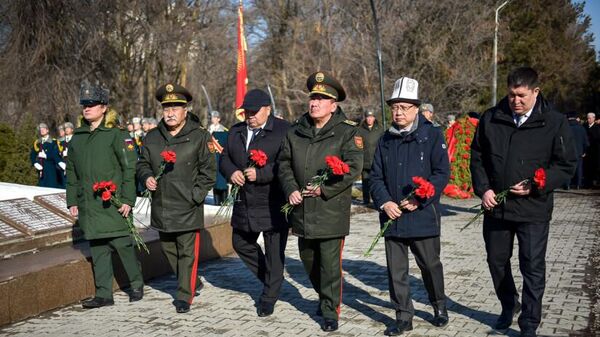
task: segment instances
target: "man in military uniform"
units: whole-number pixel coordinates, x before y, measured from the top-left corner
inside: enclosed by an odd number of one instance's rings
[[[38,171],[38,186],[54,188],[62,188],[60,177],[57,175],[59,169],[63,169],[67,166],[62,160],[59,153],[59,145],[57,140],[50,137],[48,125],[44,123],[40,123],[37,128],[40,137],[34,141],[34,143],[30,152],[30,159],[32,166]]]
[[[187,313],[197,291],[202,285],[197,270],[200,254],[200,231],[204,226],[204,199],[215,182],[216,170],[214,150],[210,135],[200,124],[198,117],[188,111],[188,103],[192,101],[192,96],[187,89],[179,85],[170,83],[160,87],[154,95],[163,107],[163,116],[158,126],[147,134],[141,157],[137,165],[137,177],[152,193],[151,218],[151,226],[158,231],[163,251],[178,280],[177,292],[173,303],[177,313]],[[163,161],[162,151],[173,151],[176,155],[176,162],[166,165],[163,175],[157,182],[156,177]]]
[[[371,201],[369,190],[370,172],[374,154],[377,143],[384,131],[382,126],[380,126],[376,118],[373,110],[370,109],[365,111],[365,117],[360,125],[360,129],[364,142],[364,158],[363,169],[361,174],[362,178],[362,182],[363,204],[368,205]]]
[[[57,143],[60,159],[65,163],[67,162],[68,152],[68,145],[73,135],[74,127],[72,123],[67,122],[60,126],[64,130],[63,137],[59,138]],[[61,166],[60,162],[57,169],[57,176],[60,184],[62,188],[66,188],[66,164]]]
[[[260,89],[249,90],[240,109],[244,109],[246,120],[233,126],[230,131],[220,162],[220,172],[234,184],[241,186],[239,193],[239,201],[234,204],[231,222],[233,229],[232,240],[234,248],[238,255],[255,276],[263,283],[263,289],[257,308],[258,316],[264,317],[272,314],[283,282],[284,255],[288,234],[288,224],[280,210],[285,201],[277,175],[277,167],[276,160],[283,140],[289,127],[289,123],[271,115],[270,96]],[[247,168],[250,150],[261,150],[267,155],[267,161],[264,166]],[[264,254],[256,240],[262,232],[265,248]]]
[[[70,142],[67,160],[67,205],[72,216],[77,218],[85,238],[89,243],[93,266],[96,292],[94,298],[82,302],[83,308],[90,309],[114,304],[112,287],[113,283],[112,252],[117,251],[128,276],[131,288],[129,295],[129,302],[142,300],[143,294],[143,278],[140,264],[137,258],[126,219],[135,204],[135,168],[136,156],[132,148],[128,146],[132,141],[126,132],[117,128],[118,116],[114,110],[108,110],[109,94],[108,90],[84,82],[80,94],[80,103],[83,108],[83,117],[82,126],[77,129]],[[112,181],[117,187],[115,193],[123,204],[118,208],[109,201],[103,201],[99,193],[94,191],[93,185],[101,181]]]
[[[217,111],[211,111],[210,116],[211,114],[211,122],[209,127],[208,130],[211,134],[215,132],[227,132],[228,130],[225,126],[220,123],[221,119],[220,117],[220,113]]]
[[[345,100],[346,94],[340,83],[328,73],[316,72],[308,77],[307,86],[310,97],[308,106],[309,111],[299,118],[287,134],[279,158],[279,179],[288,202],[295,206],[288,217],[294,235],[300,237],[298,242],[301,260],[314,288],[319,296],[319,313],[325,318],[322,327],[324,331],[337,331],[341,304],[342,280],[341,257],[345,236],[349,234],[349,227],[352,183],[360,174],[363,164],[363,141],[355,122],[349,121],[337,103]],[[336,156],[349,165],[350,173],[342,176],[332,176],[320,187],[310,185],[311,178],[327,167],[325,160],[325,156]]]

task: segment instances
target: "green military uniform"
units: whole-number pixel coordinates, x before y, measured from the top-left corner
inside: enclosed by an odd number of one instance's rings
[[[341,255],[345,236],[349,234],[349,230],[352,183],[361,172],[363,164],[363,141],[355,122],[347,120],[339,106],[327,122],[320,130],[315,128],[313,120],[308,113],[304,114],[291,128],[286,137],[279,158],[279,176],[284,192],[287,197],[295,191],[301,191],[313,177],[326,167],[325,157],[329,155],[337,156],[350,166],[350,173],[343,176],[334,176],[328,179],[322,187],[320,197],[304,198],[302,203],[294,208],[288,217],[294,235],[299,237],[300,256],[314,288],[319,295],[321,309],[324,318],[337,321],[339,317],[341,300],[342,282]],[[328,96],[340,102],[345,96],[342,87],[329,75],[319,72],[310,76],[306,86],[312,95]]]
[[[152,192],[151,226],[159,231],[162,249],[178,279],[178,285],[175,305],[178,312],[187,312],[197,290],[202,284],[197,274],[197,268],[200,255],[200,229],[204,227],[204,199],[215,183],[216,173],[215,149],[208,131],[200,127],[198,116],[188,113],[184,124],[177,134],[171,135],[164,118],[159,123],[158,127],[150,131],[145,138],[141,157],[137,165],[137,176],[144,186],[148,178],[156,176],[163,161],[161,151],[173,151],[176,155],[176,162],[166,166],[164,173],[158,181],[157,189]],[[160,104],[185,106],[193,98],[185,88],[175,84],[167,84],[158,89],[156,97]]]
[[[364,119],[360,125],[360,130],[364,140],[364,158],[362,174],[363,200],[366,205],[370,202],[369,184],[370,171],[378,141],[385,131],[376,119],[373,126],[369,127]],[[373,111],[366,111],[365,118],[369,116],[374,116]]]
[[[135,174],[136,154],[130,145],[132,141],[126,132],[114,127],[117,120],[116,112],[106,112],[100,125],[92,131],[88,122],[84,120],[82,126],[76,129],[69,145],[69,154],[67,158],[67,185],[66,190],[68,207],[77,206],[78,212],[78,223],[83,232],[85,239],[89,240],[95,280],[96,296],[103,299],[112,299],[113,270],[111,252],[116,251],[120,257],[130,282],[131,289],[143,289],[143,278],[126,220],[111,203],[102,201],[100,195],[93,191],[93,184],[102,181],[113,181],[117,187],[116,194],[120,201],[133,207],[135,203]]]

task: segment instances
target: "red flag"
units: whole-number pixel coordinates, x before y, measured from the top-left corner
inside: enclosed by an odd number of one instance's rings
[[[241,121],[245,120],[244,110],[238,108],[242,105],[247,89],[247,84],[248,80],[247,76],[246,57],[247,46],[244,34],[243,21],[243,12],[242,3],[241,0],[238,9],[238,35],[237,58],[236,81],[236,96],[235,105],[236,109],[235,114],[237,119]]]

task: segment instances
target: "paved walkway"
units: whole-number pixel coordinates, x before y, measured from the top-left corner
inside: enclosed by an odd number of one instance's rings
[[[317,297],[311,287],[297,255],[297,239],[290,237],[287,250],[286,281],[274,315],[263,319],[256,316],[254,304],[259,294],[259,284],[235,256],[203,264],[200,271],[205,281],[205,287],[189,314],[176,314],[171,303],[176,283],[172,276],[155,279],[146,286],[146,296],[142,302],[130,303],[122,291],[115,294],[115,306],[88,311],[81,310],[79,305],[70,306],[0,329],[0,335],[15,336],[231,336],[327,336],[319,327],[320,318],[315,316]],[[432,315],[416,264],[411,260],[411,285],[417,313],[414,322],[414,330],[405,336],[485,336],[496,333],[491,329],[501,308],[494,295],[486,263],[480,224],[460,233],[459,228],[473,215],[468,208],[474,204],[475,200],[459,201],[445,198],[446,212],[443,218],[442,251],[451,321],[449,325],[442,329],[433,327],[428,321]],[[557,195],[547,256],[547,286],[543,309],[544,315],[539,333],[544,336],[581,336],[589,321],[591,303],[585,286],[586,268],[592,247],[599,244],[600,202],[599,197],[562,193]],[[382,336],[386,326],[395,316],[389,302],[383,243],[379,244],[372,257],[362,257],[378,227],[375,212],[355,214],[352,218],[351,233],[346,242],[343,265],[345,273],[344,294],[340,327],[332,336]],[[518,327],[515,323],[505,335],[518,336]],[[518,276],[516,260],[513,268]]]

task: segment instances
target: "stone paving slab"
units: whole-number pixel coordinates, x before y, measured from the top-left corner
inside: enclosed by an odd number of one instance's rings
[[[4,327],[0,331],[1,336],[246,336],[382,336],[386,327],[396,317],[389,301],[383,242],[379,243],[373,255],[367,258],[362,255],[378,229],[377,212],[354,214],[351,225],[351,233],[347,238],[343,255],[344,281],[343,304],[339,331],[332,333],[322,332],[319,327],[321,319],[315,316],[318,297],[312,289],[298,256],[297,239],[293,236],[288,240],[285,281],[275,314],[265,318],[256,317],[255,302],[260,294],[260,285],[236,256],[228,257],[201,265],[200,272],[206,285],[188,314],[176,314],[171,303],[176,287],[174,276],[168,276],[153,280],[145,286],[146,295],[141,302],[129,303],[126,294],[120,291],[115,294],[115,306],[86,311],[74,305]],[[458,231],[475,212],[469,209],[477,200],[455,200],[444,198],[445,210],[442,222],[442,260],[444,267],[451,324],[444,328],[435,328],[428,322],[433,316],[422,284],[419,270],[411,257],[410,282],[416,313],[413,330],[405,336],[485,336],[494,335],[519,336],[517,322],[505,333],[493,331],[492,327],[501,308],[494,294],[486,262],[480,223],[464,231]],[[589,325],[591,300],[585,290],[585,275],[591,248],[600,243],[596,234],[600,219],[600,204],[597,196],[590,196],[562,193],[557,194],[547,255],[547,285],[543,307],[543,319],[539,331],[540,336],[582,336],[581,332]],[[519,287],[522,282],[518,269],[515,249],[513,269]]]

